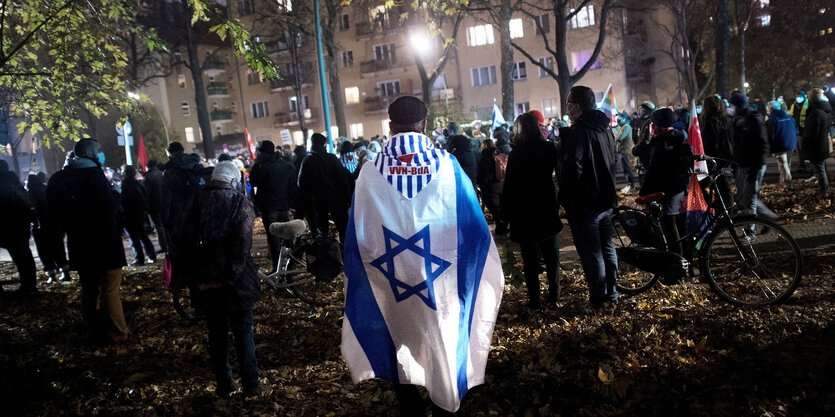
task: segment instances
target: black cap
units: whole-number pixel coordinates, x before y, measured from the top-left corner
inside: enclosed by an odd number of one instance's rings
[[[263,140],[258,143],[257,150],[263,153],[273,153],[275,150],[275,146],[273,142],[269,140]]]
[[[316,146],[319,147],[324,146],[327,142],[327,137],[323,135],[320,133],[314,133],[311,137],[312,146]]]
[[[169,144],[167,148],[168,153],[182,152],[184,149],[181,143],[179,142],[174,141]]]
[[[388,112],[391,122],[402,125],[409,125],[426,119],[427,109],[423,101],[413,96],[401,96],[389,105]]]
[[[739,108],[746,109],[749,107],[749,101],[746,95],[740,91],[734,91],[731,95],[730,100],[729,98],[729,103]]]
[[[665,128],[671,127],[674,119],[673,111],[669,108],[663,107],[664,108],[659,108],[653,111],[651,115],[651,121],[654,125],[658,127]]]

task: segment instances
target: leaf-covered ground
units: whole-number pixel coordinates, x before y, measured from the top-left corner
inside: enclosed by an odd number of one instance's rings
[[[814,199],[812,185],[797,181],[798,189],[790,194],[778,186],[765,186],[766,202],[803,236],[804,279],[798,292],[783,306],[753,309],[734,308],[714,296],[704,283],[691,283],[670,287],[661,286],[636,297],[624,297],[614,314],[583,315],[587,290],[567,230],[561,233],[563,298],[559,309],[533,314],[526,309],[524,288],[506,287],[487,368],[486,383],[469,392],[458,415],[519,416],[603,416],[626,415],[728,416],[822,416],[835,414],[835,364],[833,360],[835,304],[835,222],[831,202]],[[239,393],[226,400],[213,396],[214,383],[207,364],[206,334],[202,325],[187,325],[174,314],[167,291],[161,286],[159,265],[128,269],[122,287],[123,299],[139,302],[132,339],[124,345],[102,347],[86,340],[80,313],[79,283],[40,285],[41,293],[27,299],[8,293],[0,295],[0,397],[4,416],[96,415],[101,416],[173,416],[270,415],[293,416],[396,415],[396,400],[386,383],[374,380],[354,386],[339,352],[341,321],[341,291],[334,290],[326,307],[314,311],[292,298],[265,288],[256,311],[256,345],[262,383],[269,391],[258,398],[244,400]],[[259,224],[255,244],[256,260],[266,268],[264,237]],[[6,279],[16,275],[12,264],[1,263],[0,276]]]

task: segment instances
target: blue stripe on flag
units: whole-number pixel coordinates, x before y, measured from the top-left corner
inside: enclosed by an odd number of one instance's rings
[[[463,398],[468,389],[467,374],[467,362],[470,343],[470,334],[476,299],[485,264],[490,247],[491,238],[490,233],[470,180],[463,171],[459,163],[452,156],[455,175],[458,248],[458,262],[457,266],[458,294],[460,306],[459,333],[456,355],[457,377],[459,398]]]
[[[402,175],[398,175],[397,178],[397,185],[396,187],[398,191],[402,193],[403,189],[403,185],[402,182],[403,177]]]
[[[407,190],[407,195],[410,200],[413,196],[412,177],[411,175],[407,177],[407,186],[406,184]]]
[[[346,276],[352,278],[347,280],[346,295],[345,315],[351,325],[355,336],[369,362],[376,377],[387,379],[398,382],[396,354],[394,343],[383,316],[374,296],[358,247],[354,218],[354,205],[351,206],[346,236],[344,262]]]
[[[418,176],[417,179],[416,189],[418,193],[422,190],[423,186],[423,180],[422,176]]]

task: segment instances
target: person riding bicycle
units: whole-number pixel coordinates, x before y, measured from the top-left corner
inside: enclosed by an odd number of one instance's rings
[[[667,107],[654,110],[651,116],[650,132],[651,136],[646,152],[647,158],[647,168],[645,182],[639,193],[642,196],[663,192],[665,196],[658,201],[662,207],[662,227],[670,252],[683,254],[677,219],[688,185],[693,153],[692,147],[686,143],[686,139],[678,129],[673,128],[673,111]],[[663,282],[669,284],[675,282]]]

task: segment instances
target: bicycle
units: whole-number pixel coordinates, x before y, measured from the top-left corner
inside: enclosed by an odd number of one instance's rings
[[[702,278],[719,297],[733,304],[754,306],[779,304],[787,300],[797,289],[802,278],[802,260],[799,247],[789,232],[774,222],[752,215],[732,216],[716,186],[719,176],[730,175],[730,168],[715,169],[718,161],[733,162],[701,155],[693,159],[707,161],[713,165],[713,173],[709,174],[709,201],[718,202],[719,213],[709,212],[700,228],[683,236],[677,243],[695,250],[699,272]],[[649,290],[663,277],[678,279],[689,275],[692,268],[689,260],[678,254],[667,251],[667,243],[661,228],[661,208],[657,201],[664,197],[663,192],[637,198],[635,202],[646,207],[638,210],[621,205],[612,215],[612,220],[619,263],[617,289],[626,294],[636,294]]]

